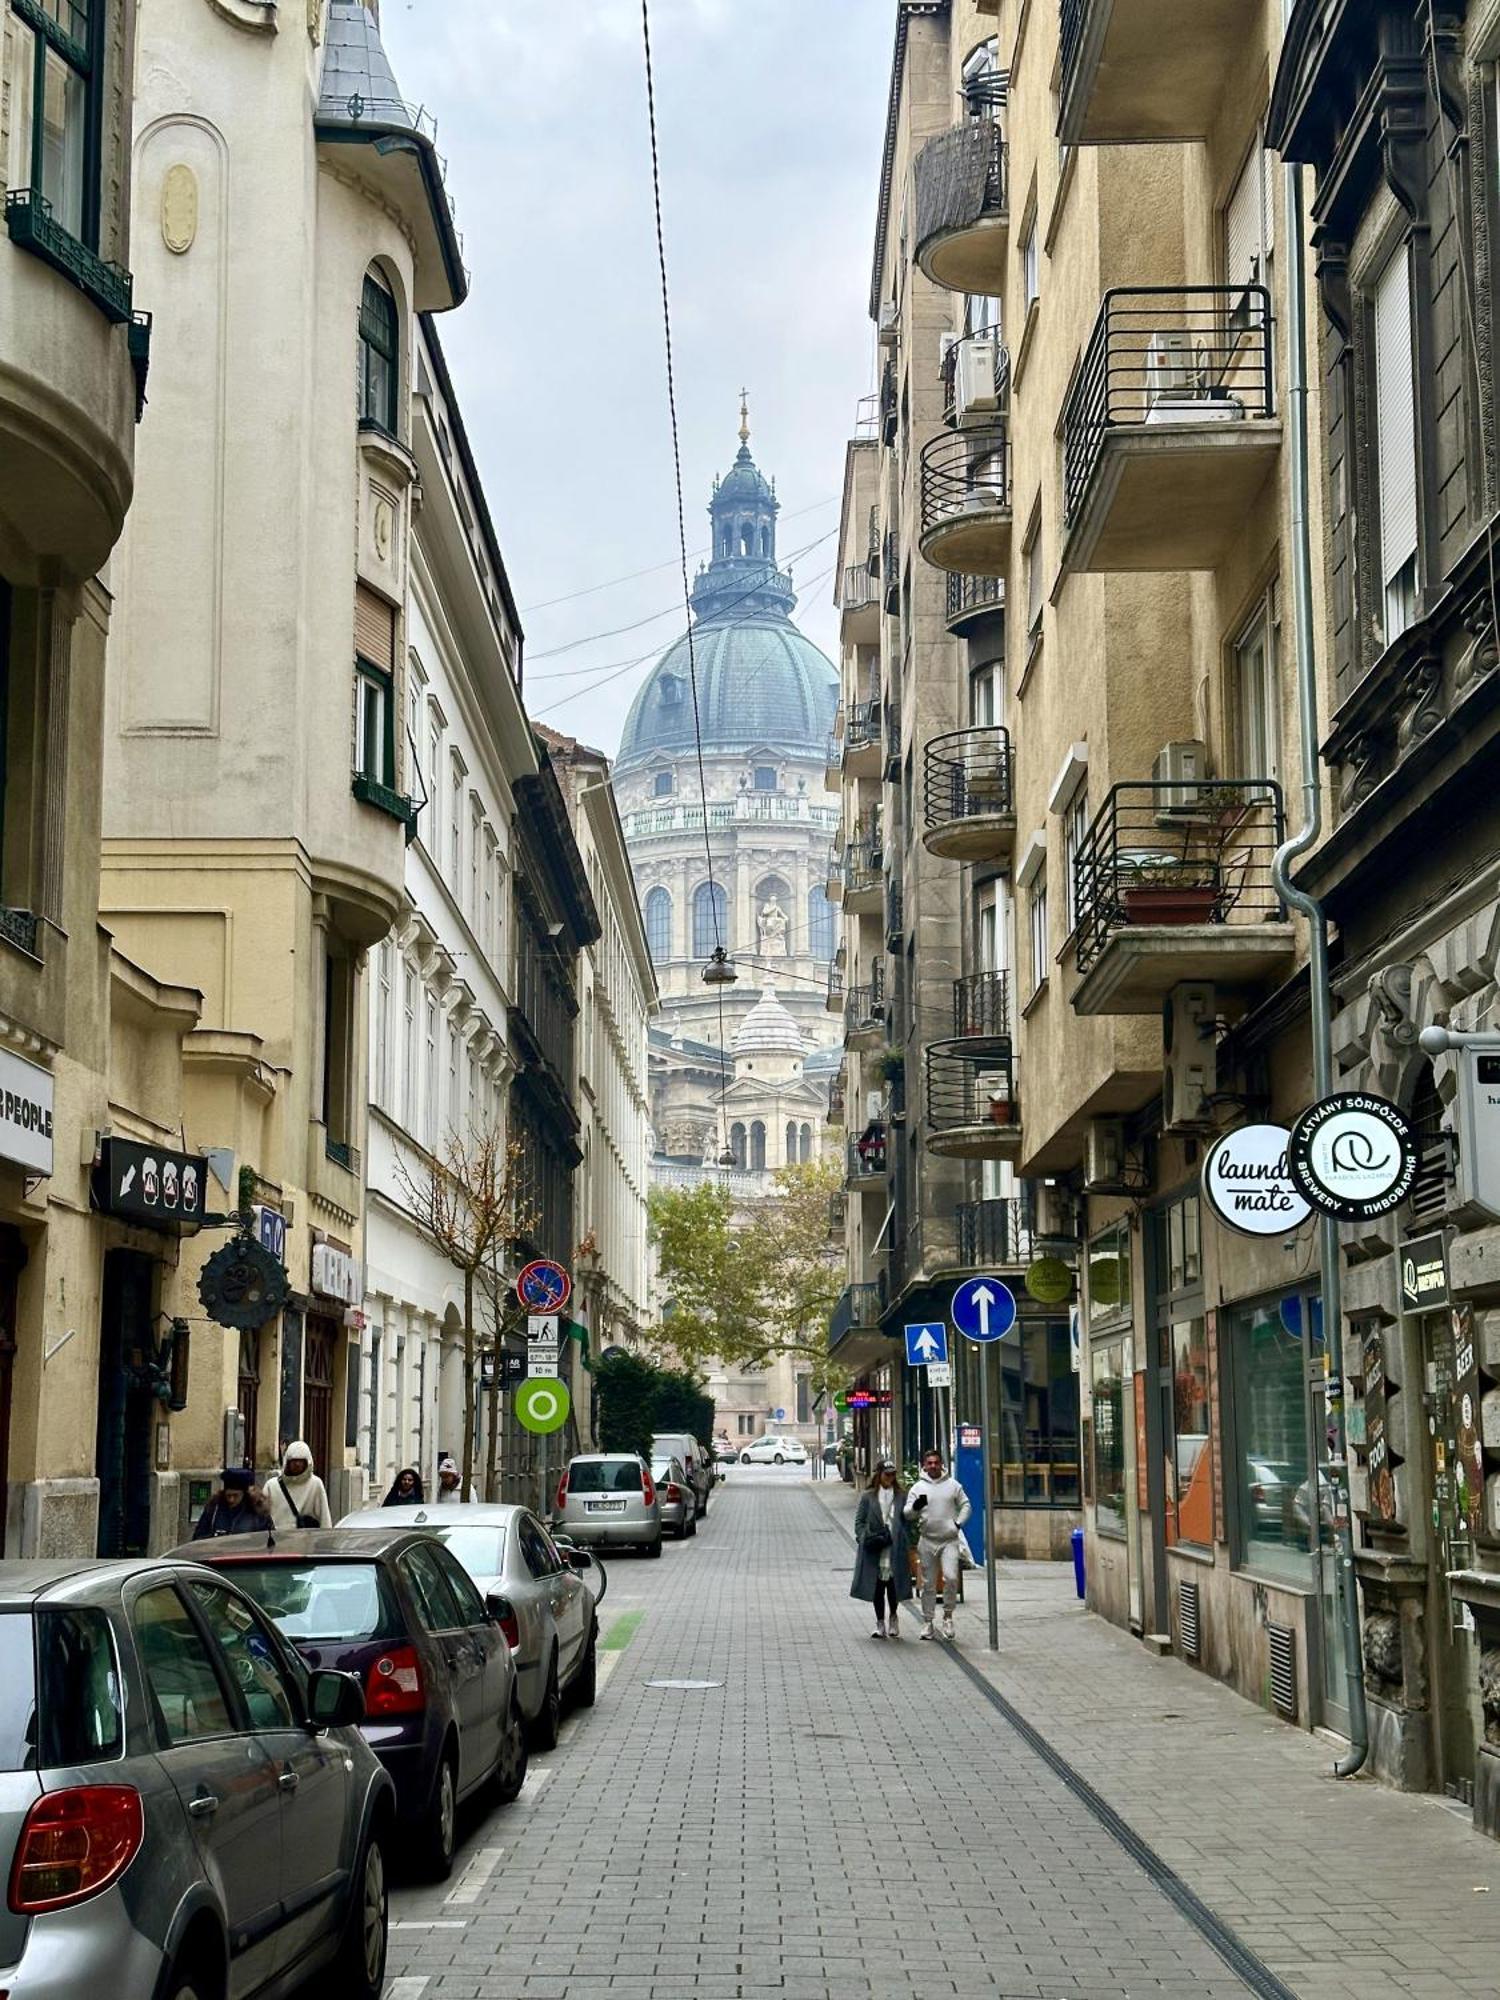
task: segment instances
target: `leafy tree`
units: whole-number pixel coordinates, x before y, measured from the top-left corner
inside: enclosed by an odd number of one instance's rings
[[[661,1372],[646,1358],[622,1351],[595,1364],[595,1383],[598,1395],[598,1440],[601,1451],[636,1453],[649,1461],[655,1425],[655,1399]]]
[[[773,1194],[737,1207],[726,1189],[712,1182],[688,1189],[655,1189],[650,1198],[650,1227],[658,1258],[659,1284],[669,1310],[656,1331],[659,1344],[689,1370],[715,1358],[729,1365],[763,1366],[782,1354],[810,1362],[815,1393],[845,1385],[847,1373],[828,1361],[826,1324],[844,1284],[843,1259],[830,1240],[830,1203],[843,1181],[839,1162],[830,1160],[784,1168],[773,1174]]]

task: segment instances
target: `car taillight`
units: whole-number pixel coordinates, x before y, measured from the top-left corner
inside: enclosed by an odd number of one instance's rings
[[[519,1647],[520,1639],[518,1619],[515,1609],[507,1600],[502,1599],[497,1602],[498,1621],[509,1647],[515,1649]]]
[[[1264,1499],[1264,1490],[1262,1485],[1254,1482],[1248,1490],[1253,1503],[1262,1503]]]
[[[393,1646],[380,1655],[371,1665],[366,1674],[365,1691],[367,1719],[374,1719],[419,1712],[427,1705],[418,1653],[412,1645]]]
[[[681,1489],[674,1483],[668,1483],[665,1489],[664,1496],[668,1503],[677,1503],[681,1498]]]
[[[43,1794],[29,1810],[18,1840],[9,1888],[9,1908],[19,1914],[35,1914],[76,1904],[104,1890],[123,1873],[143,1844],[144,1824],[140,1794],[128,1786],[87,1786]]]
[[[564,1509],[566,1502],[568,1490],[568,1480],[567,1473],[565,1469],[559,1481],[556,1496],[556,1506],[559,1511]]]
[[[645,1503],[648,1507],[656,1503],[656,1490],[650,1474],[643,1471],[642,1476],[642,1490]]]

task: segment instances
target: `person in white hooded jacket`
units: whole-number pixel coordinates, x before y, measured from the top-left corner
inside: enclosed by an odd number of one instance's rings
[[[297,1440],[286,1446],[279,1472],[267,1481],[263,1490],[274,1528],[286,1530],[297,1528],[332,1527],[331,1511],[323,1482],[314,1471],[311,1450],[305,1441]]]
[[[966,1491],[954,1477],[944,1475],[942,1456],[934,1449],[923,1455],[920,1474],[907,1496],[903,1513],[918,1529],[917,1552],[921,1568],[923,1625],[919,1638],[930,1641],[937,1636],[934,1627],[939,1576],[943,1585],[944,1611],[942,1638],[954,1639],[954,1613],[960,1565],[960,1531],[973,1511]]]

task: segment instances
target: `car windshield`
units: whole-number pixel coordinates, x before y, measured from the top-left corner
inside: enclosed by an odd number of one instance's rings
[[[567,1487],[569,1493],[640,1492],[642,1488],[640,1463],[633,1460],[578,1460],[568,1466]]]
[[[16,1609],[0,1614],[0,1770],[46,1769],[93,1763],[122,1754],[123,1715],[116,1657],[105,1614],[97,1609]]]
[[[255,1600],[289,1638],[295,1641],[328,1640],[371,1640],[395,1636],[401,1629],[376,1564],[337,1562],[320,1564],[273,1559],[232,1565],[233,1579]]]
[[[440,1524],[423,1524],[422,1532],[443,1543],[472,1578],[488,1578],[500,1575],[504,1569],[504,1527],[494,1524],[484,1525]]]

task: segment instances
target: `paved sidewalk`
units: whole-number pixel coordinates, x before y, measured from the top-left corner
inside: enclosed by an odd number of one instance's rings
[[[622,1610],[645,1609],[590,1713],[558,1752],[541,1761],[522,1801],[471,1832],[450,1885],[403,1889],[393,1898],[391,2000],[746,2000],[783,1993],[791,2000],[1165,2000],[1242,2000],[1249,1988],[1130,1855],[934,1646],[873,1644],[865,1608],[847,1598],[852,1551],[843,1523],[811,1482],[729,1483],[695,1541],[669,1547],[662,1563],[611,1563],[605,1634]],[[696,1690],[651,1687],[652,1679],[703,1679],[723,1684]]]
[[[1474,1833],[1467,1816],[1434,1797],[1398,1794],[1370,1779],[1336,1780],[1327,1742],[1281,1723],[1185,1663],[1151,1656],[1128,1634],[1087,1612],[1075,1599],[1071,1566],[1003,1563],[999,1571],[1001,1652],[988,1653],[983,1577],[969,1576],[969,1602],[958,1617],[961,1654],[1301,2000],[1387,2000],[1387,1996],[1500,1995],[1500,1846]],[[816,1488],[818,1502],[841,1524],[852,1520],[855,1495],[843,1484]],[[984,1696],[949,1659],[956,1715],[966,1701],[987,1714]]]

